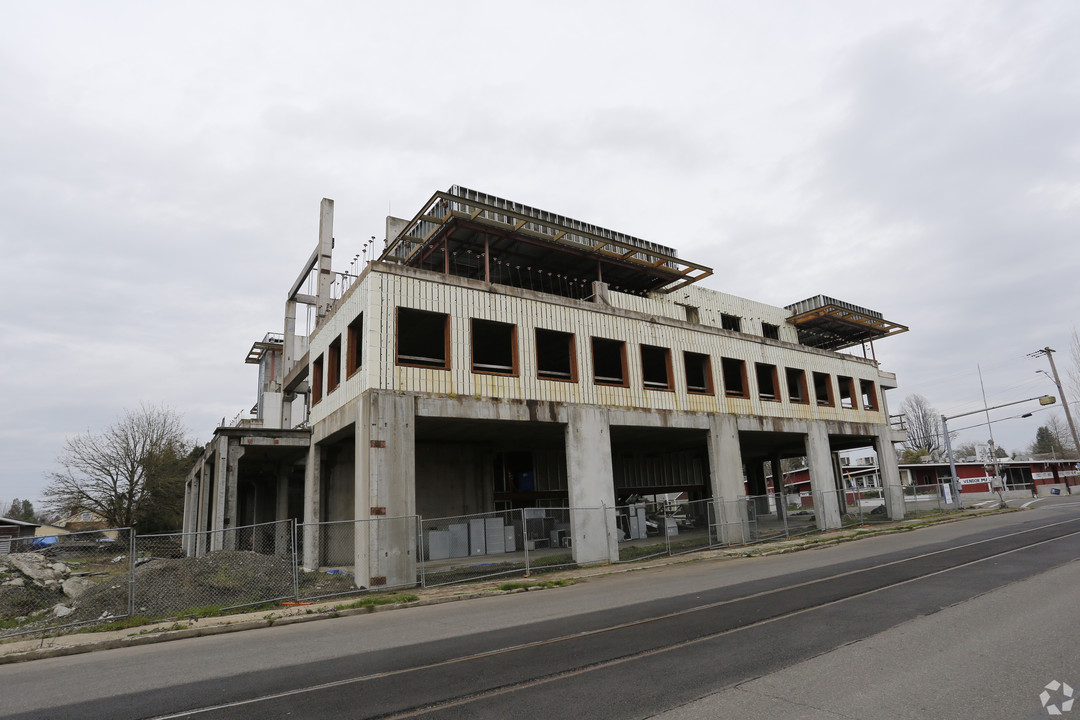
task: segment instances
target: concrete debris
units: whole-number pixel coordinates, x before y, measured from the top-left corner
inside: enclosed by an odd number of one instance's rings
[[[74,609],[66,606],[62,604],[56,604],[52,609],[54,616],[59,618],[67,616],[73,613]]]
[[[79,597],[89,589],[95,586],[94,582],[84,577],[70,577],[62,583],[62,590],[65,595],[70,598],[75,599]]]
[[[3,561],[39,585],[43,585],[50,580],[55,581],[62,580],[67,568],[63,564],[57,563],[64,571],[57,570],[42,555],[35,553],[19,553],[6,556]]]

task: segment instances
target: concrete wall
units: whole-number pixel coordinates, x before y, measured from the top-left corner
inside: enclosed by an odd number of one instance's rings
[[[418,514],[426,518],[433,518],[480,513],[493,509],[491,498],[491,450],[474,444],[462,444],[423,442],[417,444],[416,467],[416,506]]]

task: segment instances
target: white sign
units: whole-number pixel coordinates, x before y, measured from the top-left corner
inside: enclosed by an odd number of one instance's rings
[[[990,461],[990,453],[989,444],[981,443],[975,445],[977,461],[985,463]]]
[[[1080,470],[1059,470],[1058,472],[1060,477],[1080,477]]]
[[[960,478],[960,485],[979,484],[987,483],[991,482],[992,478],[988,476],[982,476],[984,477],[966,478]]]
[[[1032,472],[1032,478],[1036,480],[1045,480],[1054,478],[1053,472]]]
[[[950,485],[946,484],[941,486],[944,496],[944,500],[946,504],[952,504],[952,490]]]

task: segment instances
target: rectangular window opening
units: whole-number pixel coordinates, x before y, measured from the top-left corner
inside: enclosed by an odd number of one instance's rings
[[[571,382],[577,382],[576,365],[576,346],[574,334],[565,332],[537,328],[536,333],[537,377],[544,379]]]
[[[739,332],[741,331],[741,318],[737,316],[726,314],[721,314],[721,327],[724,329]]]
[[[327,356],[327,393],[333,392],[340,384],[341,370],[340,359],[341,361],[341,337],[340,335],[329,345]]]
[[[722,358],[721,363],[726,397],[749,397],[747,386],[746,370],[744,361],[730,358]]]
[[[684,351],[684,366],[688,393],[713,395],[713,391],[711,367],[711,360],[709,355]]]
[[[643,380],[646,389],[672,390],[672,385],[671,379],[672,375],[670,349],[644,344],[640,346]]]
[[[813,376],[815,397],[817,406],[826,406],[831,407],[835,405],[830,375],[826,373],[813,372]]]
[[[840,404],[843,409],[855,409],[855,401],[854,382],[851,377],[843,376],[837,376],[840,395]]]
[[[362,367],[363,343],[363,312],[348,325],[347,336],[346,376],[349,377]]]
[[[807,391],[807,385],[805,372],[801,369],[787,368],[785,370],[789,401],[793,403],[809,403],[809,399]]]
[[[449,316],[444,313],[432,312],[400,307],[397,310],[397,338],[396,361],[397,365],[424,367],[440,369],[449,369]]]
[[[313,406],[322,400],[323,393],[323,355],[319,355],[312,363],[311,378],[311,400]]]
[[[760,363],[756,363],[755,366],[759,398],[765,400],[778,401],[778,386],[777,369],[775,365]]]
[[[865,410],[872,411],[878,411],[878,406],[877,395],[873,381],[864,380],[860,380],[860,388],[861,392],[862,406]]]
[[[473,318],[471,322],[472,340],[472,372],[477,373],[507,375],[517,375],[516,325],[506,323],[482,320]]]
[[[763,337],[778,340],[780,339],[779,330],[779,326],[772,324],[762,322],[762,331]]]
[[[594,384],[627,387],[628,383],[626,361],[625,343],[622,341],[591,337]]]

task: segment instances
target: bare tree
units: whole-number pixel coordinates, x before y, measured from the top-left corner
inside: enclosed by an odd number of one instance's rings
[[[935,408],[929,404],[926,398],[918,394],[913,394],[905,398],[899,409],[905,420],[907,435],[907,439],[904,443],[905,449],[916,455],[921,450],[935,459],[941,458],[944,448],[941,424],[941,416]]]
[[[185,480],[180,467],[169,459],[187,456],[191,445],[180,415],[167,408],[142,405],[138,411],[127,411],[111,426],[99,434],[89,432],[67,439],[64,450],[58,458],[61,470],[50,475],[48,484],[43,492],[48,507],[65,515],[81,510],[91,510],[104,517],[112,527],[128,527],[138,520],[141,512],[152,503],[152,497],[158,488],[169,487]]]
[[[1066,424],[1056,412],[1047,415],[1046,423],[1037,430],[1035,440],[1027,450],[1033,455],[1048,456],[1063,459],[1077,456],[1072,437]]]

